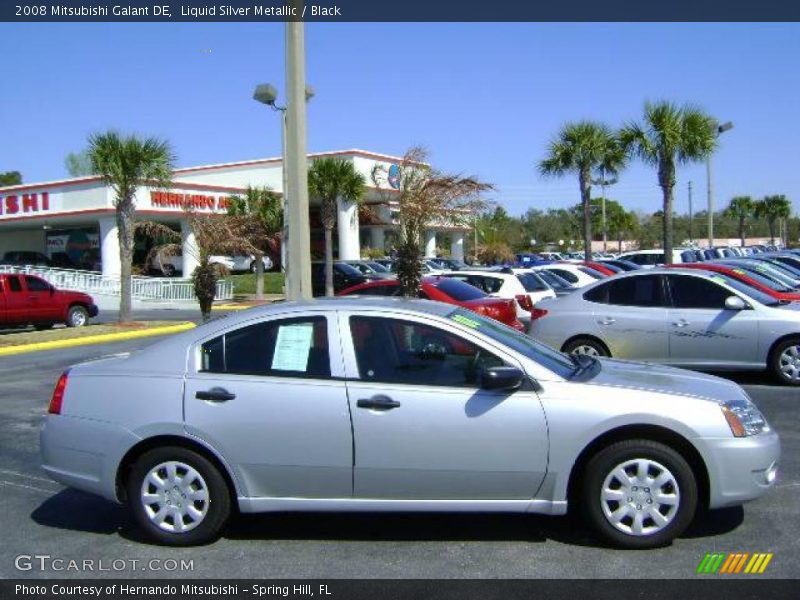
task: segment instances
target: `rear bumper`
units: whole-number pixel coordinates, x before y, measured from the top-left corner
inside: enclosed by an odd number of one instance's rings
[[[762,496],[775,484],[780,453],[780,444],[778,435],[773,431],[768,433],[744,438],[723,438],[703,439],[702,443],[706,456],[710,482],[709,508],[719,508],[738,505]]]

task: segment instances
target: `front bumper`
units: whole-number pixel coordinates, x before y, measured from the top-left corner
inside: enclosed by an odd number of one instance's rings
[[[758,498],[765,494],[775,483],[780,454],[780,441],[776,432],[772,431],[754,436],[742,438],[704,438],[702,444],[709,472],[710,487],[709,494],[709,508],[719,508],[738,505]]]

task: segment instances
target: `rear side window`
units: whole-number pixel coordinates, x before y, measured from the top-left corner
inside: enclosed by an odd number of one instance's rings
[[[486,296],[484,292],[477,288],[464,282],[446,277],[441,277],[430,283],[437,289],[455,300],[460,302],[474,300],[482,298]]]
[[[488,294],[498,293],[503,284],[503,279],[501,278],[476,275],[469,275],[456,274],[447,276],[453,279],[464,282]]]
[[[327,324],[324,316],[273,321],[252,325],[228,332],[203,344],[201,350],[201,372],[280,377],[293,377],[322,379],[331,378],[327,333]]]
[[[21,292],[22,290],[21,281],[20,283],[19,277],[15,276],[11,276],[7,278],[9,289],[12,292]]]
[[[629,277],[615,280],[587,291],[584,295],[584,299],[592,302],[628,306],[651,307],[665,306],[660,276],[640,276],[638,277]]]

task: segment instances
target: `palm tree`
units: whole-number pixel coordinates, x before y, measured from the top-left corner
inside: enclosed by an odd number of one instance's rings
[[[169,142],[154,138],[141,139],[135,135],[123,136],[114,131],[91,135],[88,141],[88,154],[93,173],[101,176],[105,183],[113,188],[120,253],[120,301],[119,322],[131,321],[131,277],[134,237],[135,209],[134,199],[138,186],[153,185],[165,188],[170,187],[175,158]]]
[[[754,213],[757,218],[763,218],[767,220],[769,228],[771,240],[771,244],[775,245],[775,227],[776,223],[779,218],[788,218],[791,213],[791,204],[785,195],[770,195],[755,203]]]
[[[262,299],[264,295],[264,269],[263,260],[265,253],[265,244],[273,250],[278,246],[283,226],[283,210],[282,203],[278,195],[267,187],[259,188],[248,185],[244,197],[235,196],[231,197],[228,211],[228,215],[245,217],[253,220],[255,226],[252,231],[253,239],[248,240],[255,249],[253,253],[256,278],[256,299]]]
[[[603,124],[590,121],[565,124],[549,145],[546,158],[539,162],[538,169],[542,176],[562,176],[568,172],[577,172],[583,212],[582,219],[585,257],[588,261],[591,257],[591,198],[592,172],[601,170],[606,174],[615,175],[625,165],[625,153],[610,129]]]
[[[308,186],[310,195],[322,200],[320,212],[325,235],[325,276],[326,296],[333,296],[333,264],[332,231],[336,225],[338,211],[337,200],[347,203],[360,203],[364,197],[366,185],[365,177],[357,172],[353,163],[343,159],[326,157],[314,161],[308,171]]]
[[[753,217],[755,206],[751,196],[738,196],[733,198],[728,206],[723,212],[724,216],[738,220],[738,231],[740,239],[740,246],[745,247],[745,223],[746,219]]]
[[[689,105],[678,106],[665,100],[655,103],[645,103],[644,116],[642,123],[630,123],[621,130],[619,136],[624,149],[650,165],[657,167],[658,183],[662,190],[663,200],[663,212],[662,239],[665,261],[671,262],[673,243],[673,190],[676,180],[676,164],[683,164],[704,159],[712,153],[717,144],[716,123],[713,118],[702,111]]]

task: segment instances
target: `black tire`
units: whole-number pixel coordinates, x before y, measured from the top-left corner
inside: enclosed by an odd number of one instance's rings
[[[54,325],[53,323],[36,323],[38,324],[34,324],[34,328],[38,331],[49,330],[47,329],[52,329]]]
[[[615,443],[603,449],[590,459],[586,466],[580,487],[579,501],[584,515],[592,529],[605,541],[614,546],[625,549],[645,549],[668,545],[685,530],[695,517],[698,501],[698,489],[696,479],[687,461],[677,452],[666,444],[644,439],[633,439]],[[655,487],[646,487],[648,482],[635,482],[627,487],[615,487],[619,481],[613,473],[620,465],[642,459],[646,462],[650,478],[665,473],[671,476],[670,480],[660,486],[658,494]],[[603,499],[602,495],[607,478],[609,478],[609,489],[623,494],[620,501]],[[629,513],[614,525],[606,513],[623,510]],[[637,513],[641,514],[642,531],[639,535],[632,533],[636,523]],[[665,522],[658,524],[650,515],[654,509],[661,514]],[[628,468],[625,474],[638,473],[636,463]],[[666,504],[664,498],[672,498]]]
[[[562,349],[562,351],[569,354],[576,353],[586,354],[603,357],[610,357],[611,355],[609,351],[603,343],[593,338],[587,337],[580,337],[569,341]],[[575,351],[582,348],[591,349],[591,351],[577,352]]]
[[[169,277],[173,277],[176,275],[177,271],[175,267],[173,265],[169,264],[165,264],[163,265],[162,266],[162,272],[164,276]]]
[[[76,305],[69,308],[66,320],[66,325],[69,327],[81,327],[87,325],[89,320],[89,314],[87,309],[84,306]]]
[[[129,505],[135,520],[147,536],[158,543],[171,546],[190,546],[208,543],[217,539],[224,527],[231,512],[231,495],[224,477],[212,463],[201,455],[189,449],[178,447],[165,447],[151,450],[143,454],[134,464],[127,481],[127,496]],[[145,479],[152,470],[165,463],[175,462],[193,468],[199,475],[203,483],[196,488],[206,490],[207,500],[188,501],[178,498],[177,502],[191,502],[195,509],[199,511],[205,510],[204,516],[195,523],[187,517],[189,529],[182,532],[170,531],[157,525],[149,516],[149,512],[155,512],[161,505],[159,501],[147,506],[142,496]],[[168,515],[163,521],[165,527],[174,527],[177,522],[175,515]],[[165,507],[165,511],[177,510],[174,506]],[[153,495],[157,496],[156,488],[152,487]]]
[[[781,342],[774,347],[770,353],[768,367],[776,379],[785,385],[800,386],[800,338],[789,338]],[[790,351],[794,346],[797,357],[793,358]],[[786,371],[781,368],[785,365]],[[796,360],[799,362],[791,363]]]
[[[253,262],[252,260],[249,266],[249,272],[252,273],[256,273],[256,269],[257,267],[255,259]]]

